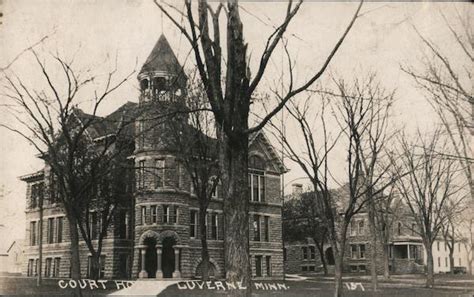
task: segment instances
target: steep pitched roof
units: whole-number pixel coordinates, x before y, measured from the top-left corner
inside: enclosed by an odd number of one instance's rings
[[[259,131],[250,135],[249,136],[249,147],[253,144],[258,141],[265,147],[265,150],[268,155],[269,160],[270,160],[275,164],[278,171],[281,174],[288,172],[289,170],[285,165],[278,152],[275,148],[262,130],[259,130]]]
[[[153,72],[155,71],[160,72],[166,72],[176,74],[182,73],[182,68],[179,63],[172,49],[165,36],[162,34],[158,40],[146,61],[142,67],[140,73]]]

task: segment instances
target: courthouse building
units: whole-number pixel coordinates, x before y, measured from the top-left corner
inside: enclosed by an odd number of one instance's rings
[[[166,123],[154,124],[147,115],[175,105],[183,105],[185,101],[187,78],[183,75],[181,67],[166,38],[162,34],[138,75],[140,94],[138,104],[128,102],[110,115],[101,119],[119,119],[136,107],[147,110],[136,119],[134,127],[129,133],[134,140],[134,147],[127,158],[134,163],[135,173],[129,176],[130,187],[124,186],[131,202],[129,208],[118,211],[104,239],[100,263],[100,278],[192,278],[200,275],[201,247],[198,217],[206,215],[208,245],[211,265],[211,276],[222,279],[225,275],[224,260],[224,241],[223,194],[220,185],[215,191],[206,214],[199,213],[198,201],[193,192],[190,180],[179,160],[163,140]],[[263,131],[249,136],[250,228],[250,248],[253,277],[258,278],[283,278],[283,252],[281,222],[282,198],[280,192],[282,174],[287,170]],[[22,271],[25,275],[34,276],[38,273],[39,243],[39,200],[43,199],[43,266],[41,270],[45,277],[70,277],[69,227],[63,211],[54,191],[54,182],[47,165],[43,170],[21,177],[27,184],[27,193],[25,259]],[[84,242],[80,243],[82,275],[87,278],[90,263],[90,254]],[[107,137],[111,131],[101,125],[92,125],[87,133],[95,138]],[[91,225],[92,238],[97,238],[97,231],[100,225],[100,216],[92,216]],[[187,121],[186,115],[172,119]],[[78,111],[78,117],[91,116]],[[155,168],[152,173],[148,168]]]

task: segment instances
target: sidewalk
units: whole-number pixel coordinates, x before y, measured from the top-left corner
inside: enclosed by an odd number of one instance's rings
[[[170,286],[179,282],[179,280],[159,280],[151,279],[149,280],[137,280],[133,285],[128,288],[117,291],[112,293],[106,296],[139,296],[146,297],[157,296],[163,291]]]

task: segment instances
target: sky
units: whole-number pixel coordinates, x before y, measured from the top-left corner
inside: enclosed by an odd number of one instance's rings
[[[0,67],[4,67],[26,48],[47,36],[46,40],[35,48],[47,62],[52,53],[74,59],[75,69],[92,72],[99,77],[94,87],[101,88],[101,79],[115,67],[117,81],[134,70],[138,71],[161,34],[165,34],[180,62],[191,70],[193,63],[188,43],[168,19],[164,18],[152,1],[126,0],[119,1],[105,0],[87,0],[71,1],[47,0],[43,1],[3,0],[0,4],[0,9],[3,13],[0,28]],[[367,2],[362,9],[362,15],[358,20],[331,64],[328,73],[322,79],[323,83],[329,81],[329,74],[347,79],[363,76],[366,72],[377,72],[380,80],[388,90],[396,89],[395,122],[411,131],[419,127],[423,130],[430,130],[436,121],[436,117],[415,85],[401,70],[402,65],[419,66],[423,50],[414,28],[455,57],[457,51],[442,17],[441,11],[453,25],[458,14],[472,16],[473,10],[469,3],[401,2]],[[295,65],[295,81],[300,84],[318,69],[347,25],[357,6],[356,2],[315,2],[307,1],[287,30],[288,48]],[[22,238],[24,234],[25,185],[18,177],[41,169],[41,164],[35,157],[36,151],[24,140],[0,127],[0,224],[5,224],[8,238]],[[268,35],[284,16],[286,4],[282,2],[262,2],[241,2],[245,40],[249,43],[250,65],[254,70]],[[108,99],[98,112],[104,116],[128,101],[138,102],[137,79],[132,78]],[[27,52],[14,61],[9,71],[13,71],[33,88],[41,89],[45,82],[40,80],[31,55]],[[281,51],[277,49],[259,90],[263,92],[277,81],[281,73],[288,74]],[[302,172],[287,160],[286,165],[291,171],[284,177],[288,189],[293,181],[304,182]],[[9,121],[8,114],[0,110],[0,118]],[[86,90],[80,95],[87,99],[91,90]],[[339,167],[343,167],[344,159],[339,159]],[[183,3],[174,1],[179,9]],[[85,102],[82,107],[87,110],[88,106]],[[254,112],[259,113],[262,109],[256,108]],[[54,73],[54,65],[49,65]]]

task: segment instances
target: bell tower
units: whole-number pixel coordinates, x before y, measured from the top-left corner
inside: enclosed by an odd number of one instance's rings
[[[141,69],[137,77],[139,81],[141,95],[140,96],[140,103],[155,101],[162,102],[182,102],[185,95],[186,79],[183,70],[169,44],[165,36],[162,34]]]
[[[137,121],[137,137],[135,152],[155,150],[165,150],[165,144],[163,139],[172,128],[171,123],[187,123],[188,119],[186,111],[186,88],[187,78],[172,49],[165,36],[162,33],[142,67],[137,77],[139,82],[140,91],[139,102],[141,109],[141,113]]]

